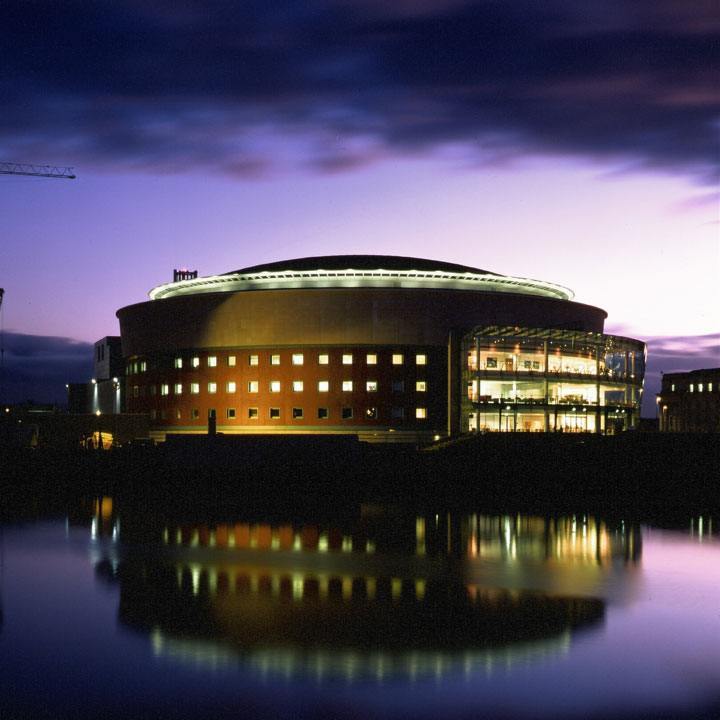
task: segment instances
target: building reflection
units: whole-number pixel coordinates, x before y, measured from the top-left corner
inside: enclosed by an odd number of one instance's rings
[[[86,511],[98,574],[120,585],[120,620],[127,626],[149,633],[155,653],[217,666],[237,662],[265,674],[310,674],[318,678],[373,679],[484,672],[568,650],[574,632],[601,622],[612,576],[624,573],[624,580],[638,571],[641,549],[639,528],[619,523],[612,525],[590,516],[547,518],[518,515],[446,514],[409,515],[368,506],[357,517],[340,521],[236,519],[214,522],[166,521],[144,513],[124,512],[112,498],[98,498]]]

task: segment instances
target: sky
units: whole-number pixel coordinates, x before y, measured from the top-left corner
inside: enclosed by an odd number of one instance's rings
[[[570,0],[467,2],[460,0],[323,0],[201,3],[193,1],[34,2],[6,0],[0,8],[4,39],[0,81],[0,160],[73,165],[76,181],[0,176],[0,286],[6,290],[3,311],[9,389],[18,396],[49,395],[49,376],[30,372],[66,350],[71,381],[87,371],[79,359],[84,344],[119,331],[115,310],[145,299],[149,288],[170,280],[173,267],[188,267],[206,275],[296,256],[357,253],[410,255],[462,263],[495,272],[552,281],[574,289],[577,300],[607,309],[607,330],[649,341],[652,383],[664,372],[720,364],[719,43],[720,17],[714,0]]]

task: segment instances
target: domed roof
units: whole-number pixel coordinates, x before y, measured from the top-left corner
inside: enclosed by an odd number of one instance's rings
[[[524,294],[566,300],[572,299],[573,292],[555,283],[503,275],[463,265],[419,258],[384,255],[337,255],[292,259],[252,266],[224,274],[194,278],[160,285],[149,291],[150,298],[156,300],[184,295],[208,293],[301,289],[380,288],[412,290],[459,290],[479,292]]]
[[[452,273],[477,273],[487,275],[498,275],[492,272],[465,265],[420,258],[389,255],[330,255],[299,258],[273,262],[247,267],[224,274],[242,274],[263,272],[325,270],[344,270],[348,269],[361,270],[397,270],[440,271]]]

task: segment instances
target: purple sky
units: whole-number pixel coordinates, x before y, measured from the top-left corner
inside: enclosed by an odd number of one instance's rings
[[[7,40],[1,76],[0,159],[75,164],[78,180],[62,181],[0,176],[0,286],[5,287],[5,331],[89,341],[118,332],[115,309],[145,299],[148,288],[170,279],[173,267],[186,266],[208,275],[286,257],[338,253],[379,253],[413,255],[459,262],[498,272],[553,281],[574,288],[577,300],[606,308],[609,330],[645,339],[679,337],[687,354],[695,348],[718,366],[717,337],[709,351],[694,338],[720,333],[720,251],[718,215],[718,16],[714,3],[703,0],[502,2],[337,0],[290,2],[217,2],[211,12],[192,1],[66,3],[5,2],[0,15]]]

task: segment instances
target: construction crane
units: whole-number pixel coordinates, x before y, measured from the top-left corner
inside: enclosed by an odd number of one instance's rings
[[[66,179],[72,180],[76,178],[73,167],[45,165],[35,165],[26,163],[10,162],[4,162],[0,161],[0,174],[5,175],[18,175]]]

